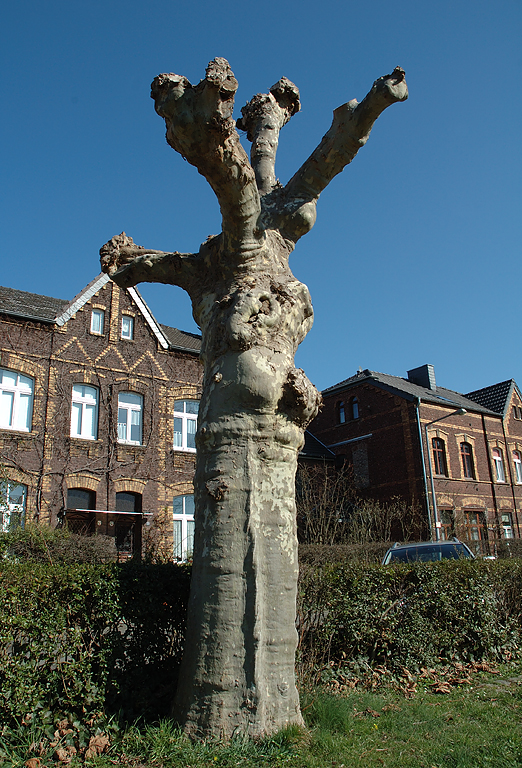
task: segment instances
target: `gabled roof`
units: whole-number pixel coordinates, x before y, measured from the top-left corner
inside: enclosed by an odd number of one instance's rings
[[[519,396],[521,395],[516,383],[513,379],[505,381],[468,393],[466,397],[499,414],[505,416],[514,391],[516,390]]]
[[[171,347],[187,351],[199,353],[201,346],[201,336],[197,334],[182,331],[178,329],[161,324],[159,324]]]
[[[110,279],[107,275],[102,273],[95,278],[70,301],[58,299],[5,287],[0,287],[0,312],[14,316],[62,326],[70,320]],[[136,288],[129,288],[128,291],[160,345],[164,349],[175,349],[199,354],[202,339],[199,335],[181,331],[158,323],[141,295]]]
[[[0,286],[0,312],[18,317],[52,323],[54,322],[56,317],[69,303],[68,301]]]
[[[498,415],[498,413],[478,402],[457,392],[438,386],[434,389],[421,386],[403,378],[373,371],[366,369],[347,379],[333,386],[323,390],[323,396],[343,391],[363,382],[367,382],[382,389],[411,401],[417,400],[457,408],[464,408],[468,410],[481,413]]]

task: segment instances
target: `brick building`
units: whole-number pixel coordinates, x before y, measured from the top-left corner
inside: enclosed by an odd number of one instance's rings
[[[0,287],[0,470],[3,476],[0,510],[4,529],[24,518],[56,526],[66,521],[72,529],[113,535],[118,552],[131,553],[141,547],[142,528],[156,530],[176,558],[185,556],[193,525],[194,439],[202,372],[198,356],[201,337],[158,324],[136,289],[122,290],[105,275],[100,275],[70,302]]]
[[[408,379],[365,370],[323,391],[324,407],[309,429],[329,448],[352,465],[357,484],[363,493],[382,502],[397,496],[417,505],[421,515],[421,535],[436,538],[448,538],[455,534],[466,540],[484,542],[476,547],[491,552],[497,539],[520,538],[522,525],[522,400],[520,391],[513,379],[465,395],[440,387],[436,383],[433,366],[426,365],[408,372]]]

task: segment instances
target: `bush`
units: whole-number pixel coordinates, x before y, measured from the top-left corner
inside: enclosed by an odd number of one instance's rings
[[[28,719],[67,716],[70,722],[96,720],[100,713],[120,712],[124,718],[133,719],[139,715],[156,718],[167,714],[176,680],[183,640],[186,605],[188,596],[189,569],[182,566],[133,563],[101,565],[27,562],[19,564],[5,559],[0,565],[0,719],[4,723]]]
[[[300,666],[302,672],[310,672],[330,663],[341,664],[348,660],[361,660],[370,665],[385,665],[390,668],[418,668],[445,660],[503,659],[518,652],[521,630],[522,560],[492,562],[464,560],[383,567],[352,562],[309,569],[301,576],[298,617],[300,637]]]
[[[51,563],[97,563],[110,562],[116,558],[116,551],[113,537],[105,536],[84,536],[72,533],[66,529],[54,529],[40,525],[28,525],[23,529],[19,528],[11,532],[0,534],[0,557],[10,557],[20,561],[33,561]]]

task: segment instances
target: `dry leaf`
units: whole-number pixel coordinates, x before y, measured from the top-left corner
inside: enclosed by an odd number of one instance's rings
[[[102,754],[110,743],[109,737],[105,734],[100,734],[90,738],[88,747],[85,753],[85,758],[91,758]]]

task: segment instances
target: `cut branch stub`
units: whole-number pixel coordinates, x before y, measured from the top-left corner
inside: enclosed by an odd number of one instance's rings
[[[392,73],[376,80],[367,96],[359,103],[354,99],[334,110],[332,125],[318,146],[284,188],[284,201],[281,207],[282,213],[279,219],[279,226],[284,236],[295,242],[310,229],[315,221],[315,208],[319,195],[329,182],[351,162],[359,150],[367,141],[374,122],[387,107],[394,103],[406,100],[408,95],[404,69],[396,67]]]
[[[237,122],[237,128],[246,131],[248,140],[252,142],[251,155],[251,163],[255,172],[257,185],[261,196],[269,193],[274,187],[276,183],[275,170],[275,162],[280,130],[300,108],[299,89],[290,81],[284,77],[271,87],[269,94],[257,94],[241,109],[242,117]]]
[[[157,113],[165,119],[167,129],[166,136],[168,144],[177,151],[205,177],[217,196],[223,219],[224,246],[235,250],[248,249],[257,244],[259,236],[256,230],[256,224],[260,209],[259,193],[256,186],[254,173],[239,139],[232,114],[237,82],[226,59],[217,58],[208,64],[205,78],[196,86],[192,86],[186,78],[175,74],[162,74],[155,78],[151,86],[151,96],[154,100]]]
[[[201,266],[197,256],[193,254],[167,253],[160,251],[147,249],[134,243],[132,238],[123,232],[107,242],[100,250],[100,261],[102,271],[106,273],[121,287],[126,288],[134,286],[141,282],[156,282],[177,285],[185,289],[193,297],[193,287],[198,281],[198,276]]]

